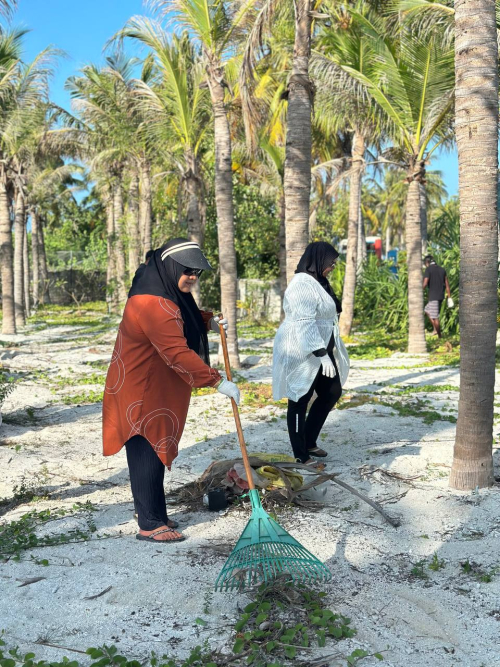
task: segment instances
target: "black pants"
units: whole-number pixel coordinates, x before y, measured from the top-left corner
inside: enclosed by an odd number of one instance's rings
[[[141,530],[149,531],[167,525],[167,513],[163,483],[164,479],[165,467],[149,442],[142,436],[136,435],[125,443],[131,486],[135,509],[138,515],[138,523]]]
[[[323,375],[321,367],[309,391],[296,402],[288,399],[287,423],[290,440],[295,458],[303,462],[307,461],[310,457],[308,450],[313,449],[317,446],[317,439],[329,413],[341,397],[342,391],[338,370],[332,355],[330,355],[335,365],[337,375],[333,378],[329,378]],[[315,391],[317,396],[306,418],[307,405]]]

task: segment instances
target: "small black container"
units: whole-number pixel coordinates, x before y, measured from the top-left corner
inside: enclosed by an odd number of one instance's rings
[[[208,492],[208,509],[211,511],[219,511],[227,508],[228,504],[226,494],[223,489],[215,489]]]

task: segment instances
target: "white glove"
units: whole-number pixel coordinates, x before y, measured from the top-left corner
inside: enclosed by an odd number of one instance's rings
[[[336,374],[335,366],[334,365],[328,354],[321,357],[322,373],[325,377],[334,378]]]
[[[453,308],[454,306],[454,302],[452,298],[448,296],[447,303],[448,308]]]
[[[217,388],[217,391],[224,395],[228,396],[230,398],[234,399],[238,406],[240,402],[240,392],[236,384],[230,381],[223,379]]]
[[[215,332],[215,333],[219,333],[220,331],[219,324],[220,326],[221,324],[226,332],[228,328],[228,322],[226,318],[221,318],[217,316],[216,316],[212,318],[211,318],[209,322],[211,330]]]

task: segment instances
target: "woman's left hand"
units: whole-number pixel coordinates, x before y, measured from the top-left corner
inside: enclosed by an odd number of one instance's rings
[[[225,331],[227,331],[228,327],[228,322],[226,318],[221,318],[218,316],[214,316],[216,317],[211,318],[209,322],[210,326],[210,329],[216,333],[220,333],[220,326],[222,325]]]

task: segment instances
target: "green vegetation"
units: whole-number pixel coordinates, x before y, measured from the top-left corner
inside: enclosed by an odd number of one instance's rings
[[[313,591],[301,586],[296,586],[286,580],[279,580],[270,584],[260,586],[252,602],[245,607],[233,628],[233,635],[230,641],[230,653],[211,649],[208,642],[194,648],[187,659],[182,660],[166,655],[160,656],[152,653],[149,659],[121,656],[115,646],[106,646],[91,648],[86,651],[91,660],[90,667],[140,667],[148,663],[152,667],[221,667],[229,664],[239,667],[250,665],[257,667],[285,667],[307,663],[313,649],[324,647],[332,643],[341,645],[342,639],[355,637],[356,632],[348,618],[327,608],[324,603],[326,593]],[[5,640],[0,639],[0,667],[12,667],[16,664],[26,667],[81,667],[79,662],[65,658],[60,662],[48,662],[37,660],[33,653],[22,655],[15,649],[5,650]],[[361,665],[363,659],[371,657],[382,662],[383,656],[378,652],[374,653],[358,648],[343,657],[345,666]],[[208,627],[208,622],[198,617],[195,622],[202,627]]]
[[[0,558],[5,561],[9,560],[20,561],[25,552],[32,549],[76,542],[88,541],[96,529],[92,516],[95,508],[90,502],[85,503],[76,503],[70,511],[63,509],[37,511],[33,510],[23,515],[17,520],[0,524]],[[69,516],[81,518],[85,521],[86,529],[73,529],[66,532],[52,533],[41,537],[37,535],[37,529],[50,523],[54,523]],[[45,566],[49,562],[40,562]]]

